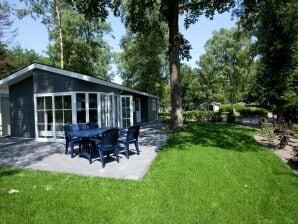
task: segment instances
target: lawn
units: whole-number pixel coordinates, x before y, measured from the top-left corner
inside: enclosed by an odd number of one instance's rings
[[[298,217],[298,176],[285,166],[281,160],[270,151],[257,144],[252,137],[256,133],[252,130],[241,128],[237,126],[216,124],[202,124],[198,125],[189,125],[186,131],[172,134],[143,180],[139,182],[91,177],[7,168],[0,167],[0,223],[230,223],[297,223]],[[9,189],[17,189],[20,193],[8,194]]]

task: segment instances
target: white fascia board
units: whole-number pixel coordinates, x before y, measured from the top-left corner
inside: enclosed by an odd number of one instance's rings
[[[10,85],[15,83],[28,77],[31,75],[30,72],[31,71],[35,68],[36,64],[32,64],[28,66],[6,77],[0,80],[0,87],[6,87],[6,88]]]

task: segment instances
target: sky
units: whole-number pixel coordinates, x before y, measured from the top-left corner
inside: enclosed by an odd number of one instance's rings
[[[193,58],[189,61],[184,61],[182,62],[196,68],[196,63],[199,59],[200,55],[204,54],[204,45],[208,39],[212,38],[212,32],[220,29],[221,28],[230,28],[235,26],[235,21],[231,21],[231,14],[227,12],[227,13],[215,15],[214,19],[212,20],[207,19],[203,16],[201,16],[196,24],[192,25],[186,30],[183,25],[183,21],[181,17],[179,27],[180,31],[184,36],[190,43],[192,47],[190,53]],[[13,28],[17,28],[17,35],[15,38],[13,43],[14,45],[19,44],[21,47],[35,50],[37,53],[45,55],[46,50],[49,43],[48,35],[46,27],[42,24],[40,20],[34,20],[30,17],[26,17],[21,20],[15,18],[14,21]],[[112,25],[113,32],[105,37],[108,43],[112,46],[114,51],[118,52],[121,51],[119,44],[121,38],[125,33],[125,29],[120,19],[113,16],[108,16],[108,22]],[[121,84],[121,80],[119,77],[115,77],[114,82]],[[17,5],[17,7],[20,7],[18,0],[12,0],[11,2]]]

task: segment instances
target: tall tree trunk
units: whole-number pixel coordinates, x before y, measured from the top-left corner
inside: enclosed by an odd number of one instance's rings
[[[61,16],[61,12],[59,8],[59,1],[56,0],[54,3],[55,3],[55,8],[57,16],[57,23],[59,32],[60,46],[60,66],[62,70],[64,67],[64,51],[63,38],[62,25]]]
[[[169,53],[170,73],[171,95],[171,116],[170,129],[178,131],[183,129],[182,105],[182,95],[180,81],[180,70],[179,49],[181,38],[179,32],[178,22],[179,16],[179,6],[178,1],[174,0],[170,0],[169,7],[168,19],[169,33]]]

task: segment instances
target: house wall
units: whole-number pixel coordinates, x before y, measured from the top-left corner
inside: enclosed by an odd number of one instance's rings
[[[15,137],[35,138],[34,113],[33,90],[33,78],[32,76],[19,82],[9,87],[10,107],[11,129],[11,136]]]
[[[34,98],[34,94],[46,93],[79,91],[86,92],[104,92],[109,93],[113,92],[120,95],[132,95],[134,101],[137,97],[141,99],[141,113],[142,123],[157,119],[157,111],[152,111],[152,105],[151,98],[149,97],[125,91],[118,89],[84,81],[78,79],[67,77],[61,75],[40,70],[34,70],[32,76],[14,84],[9,87],[9,105],[11,125],[11,136],[16,137],[35,138]],[[135,113],[134,118],[135,120]]]
[[[66,92],[79,91],[90,92],[94,91],[95,92],[106,92],[108,93],[113,92],[117,94],[120,94],[121,90],[110,87],[105,86],[80,80],[49,72],[39,70],[35,70],[33,74],[34,84],[34,94],[41,93]]]
[[[148,100],[148,121],[152,121],[157,119],[158,115],[158,104],[157,99],[149,97]],[[155,106],[156,106],[155,110],[153,110],[152,103],[153,100],[157,101],[156,102]]]
[[[58,74],[53,73],[39,70],[35,70],[33,75],[34,83],[34,94],[43,93],[64,92],[81,91],[86,92],[90,91],[99,92],[105,92],[109,93],[113,92],[120,95],[132,95],[134,103],[136,98],[141,98],[141,118],[142,122],[146,122],[157,119],[157,111],[153,112],[152,110],[150,97],[145,96],[114,88],[81,80],[63,76]],[[134,123],[136,120],[136,115],[134,111]]]
[[[0,103],[1,103],[1,114],[2,122],[0,122],[2,127],[0,127],[0,135],[10,135],[10,122],[9,105],[9,97],[7,96],[3,96]]]

